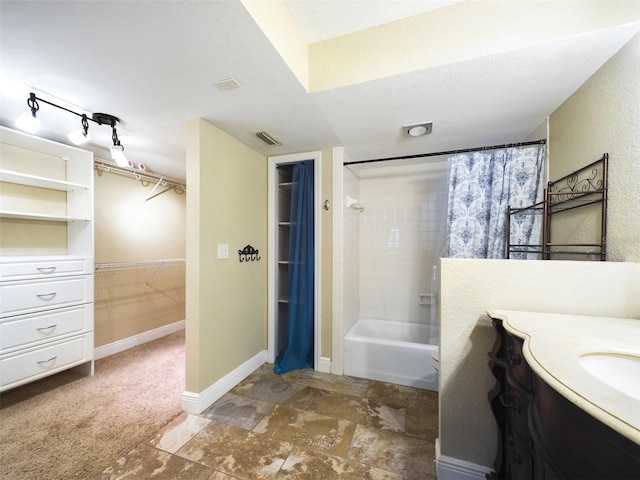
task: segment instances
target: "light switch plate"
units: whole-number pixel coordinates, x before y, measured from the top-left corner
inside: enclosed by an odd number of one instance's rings
[[[228,259],[229,257],[229,245],[227,244],[218,244],[218,259]]]

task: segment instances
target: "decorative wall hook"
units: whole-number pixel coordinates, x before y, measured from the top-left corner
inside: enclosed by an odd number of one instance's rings
[[[240,262],[258,261],[262,258],[259,255],[259,250],[254,249],[251,245],[247,245],[244,249],[238,250],[239,258]]]

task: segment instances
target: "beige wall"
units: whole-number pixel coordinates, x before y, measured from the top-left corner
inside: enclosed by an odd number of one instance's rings
[[[600,69],[551,116],[549,130],[550,178],[556,178],[599,158],[605,152],[610,152],[609,259],[617,262],[474,260],[442,259],[441,264],[440,440],[441,454],[492,468],[496,453],[498,432],[486,395],[494,382],[488,367],[488,355],[496,336],[484,312],[490,308],[640,318],[640,215],[637,209],[640,192],[637,180],[640,174],[638,126],[640,93],[638,85],[639,38],[635,37]],[[573,235],[579,229],[565,229]]]
[[[187,228],[186,391],[199,393],[266,348],[266,318],[267,264],[264,254],[261,262],[239,263],[237,252],[248,244],[267,254],[267,159],[204,120],[196,119],[187,122],[187,179],[189,187],[187,202]],[[230,256],[227,260],[217,260],[217,244],[229,244]]]
[[[622,25],[640,19],[640,12],[635,1],[595,1],[583,2],[521,0],[517,1],[465,1],[453,5],[326,40],[309,45],[309,91],[315,92],[376,79],[490,55],[521,48],[530,48],[551,41]]]
[[[559,178],[601,157],[604,152],[609,153],[608,228],[608,260],[640,262],[640,156],[640,34],[636,36],[591,77],[588,81],[550,116],[549,165],[551,179]],[[554,231],[561,234],[556,237],[557,241],[588,242],[595,228],[590,220],[595,215],[576,210],[561,218],[554,226]]]
[[[488,319],[484,316],[485,309],[505,309],[632,318],[640,318],[640,263],[600,262],[487,260],[441,259],[441,307],[440,382],[440,428],[439,433],[441,454],[487,467],[493,467],[496,453],[498,433],[495,420],[489,406],[488,393],[495,383],[488,366],[488,352],[492,349],[496,336]]]
[[[95,245],[95,264],[139,262],[185,258],[185,219],[186,195],[170,191],[145,202],[147,196],[155,184],[143,185],[135,179],[104,172],[94,177]],[[95,346],[98,347],[139,334],[152,329],[185,319],[185,273],[184,264],[172,264],[161,268],[151,277],[158,265],[154,264],[97,269],[95,276]]]

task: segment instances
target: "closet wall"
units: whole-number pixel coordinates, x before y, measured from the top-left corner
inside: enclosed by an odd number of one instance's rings
[[[138,180],[112,173],[95,172],[95,263],[97,268],[95,275],[95,347],[100,347],[185,319],[185,264],[185,260],[186,212],[186,193],[178,194],[172,190],[145,201],[155,184],[142,185]]]

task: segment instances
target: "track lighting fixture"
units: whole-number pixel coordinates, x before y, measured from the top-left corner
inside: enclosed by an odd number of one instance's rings
[[[109,125],[112,129],[112,138],[113,144],[110,148],[112,159],[120,166],[128,167],[130,165],[124,154],[124,148],[121,144],[117,134],[116,126],[120,119],[112,115],[103,113],[94,113],[90,117],[85,114],[81,114],[69,109],[38,97],[32,92],[29,96],[27,103],[31,111],[30,115],[25,113],[16,122],[17,127],[32,134],[36,132],[40,125],[40,120],[36,118],[36,114],[39,109],[38,101],[45,103],[73,114],[81,117],[81,123],[82,129],[73,131],[69,133],[68,137],[71,142],[77,145],[81,145],[90,141],[90,137],[88,133],[89,125],[89,121],[102,125]]]

